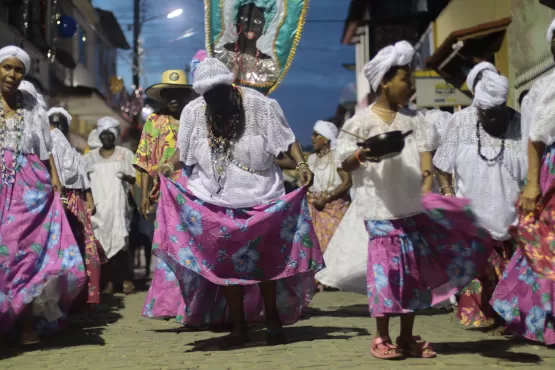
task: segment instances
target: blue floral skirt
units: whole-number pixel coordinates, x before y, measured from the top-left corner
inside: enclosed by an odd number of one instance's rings
[[[370,317],[377,317],[409,313],[427,308],[444,301],[468,284],[473,278],[484,271],[488,265],[488,257],[491,253],[493,246],[488,233],[478,226],[466,200],[458,198],[449,198],[436,195],[426,195],[423,199],[425,212],[414,216],[393,220],[365,220],[367,230],[369,234],[367,280],[367,288]]]

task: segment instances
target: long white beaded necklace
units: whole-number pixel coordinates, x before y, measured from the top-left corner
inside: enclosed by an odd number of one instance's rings
[[[16,129],[16,144],[15,153],[14,153],[11,167],[6,164],[5,152],[7,144],[7,121],[2,104],[0,102],[0,153],[1,159],[0,168],[2,183],[9,186],[15,183],[15,176],[20,167],[20,162],[19,158],[21,153],[21,144],[23,133],[23,114],[21,94],[18,91],[16,98],[16,108],[15,121],[14,125]]]

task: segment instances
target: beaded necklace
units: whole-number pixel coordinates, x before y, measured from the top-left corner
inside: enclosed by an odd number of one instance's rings
[[[19,157],[21,153],[21,144],[23,133],[23,119],[22,98],[20,93],[17,93],[16,98],[16,112],[14,125],[16,129],[16,146],[11,168],[6,164],[5,153],[7,142],[7,121],[2,104],[0,102],[0,154],[1,158],[0,169],[2,181],[3,185],[11,185],[15,183],[15,176],[20,167]]]

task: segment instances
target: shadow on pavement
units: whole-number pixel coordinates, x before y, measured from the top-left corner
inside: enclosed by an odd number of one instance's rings
[[[313,341],[318,340],[327,340],[348,339],[361,336],[368,336],[371,334],[365,329],[334,327],[302,326],[297,326],[293,327],[285,327],[283,331],[288,344]],[[193,342],[185,345],[194,347],[185,352],[220,351],[235,350],[249,348],[267,346],[266,341],[266,330],[259,330],[254,332],[249,332],[249,342],[240,347],[230,347],[227,343],[226,336],[222,336]]]
[[[510,340],[498,339],[487,339],[474,342],[433,342],[434,351],[443,356],[465,354],[478,354],[484,357],[493,358],[516,363],[530,364],[534,364],[542,362],[541,357],[535,354],[518,352],[510,352],[511,347],[519,346],[528,342],[515,339]]]
[[[3,340],[0,344],[0,360],[21,355],[27,352],[38,351],[46,351],[54,349],[76,347],[90,345],[101,346],[105,345],[105,340],[101,337],[106,327],[118,321],[122,316],[118,311],[124,308],[123,297],[119,296],[103,296],[94,314],[89,313],[81,314],[71,314],[65,324],[65,328],[54,334],[47,336],[41,338],[39,343],[27,345],[18,345],[19,339],[17,334]]]
[[[349,306],[341,307],[329,307],[328,309],[324,310],[317,308],[310,307],[306,309],[303,313],[301,320],[306,320],[316,316],[339,317],[369,317],[368,309],[368,305],[364,304],[358,304]],[[442,315],[449,314],[452,310],[429,308],[431,309],[424,310],[417,313],[417,315],[424,315],[428,316],[437,315]]]

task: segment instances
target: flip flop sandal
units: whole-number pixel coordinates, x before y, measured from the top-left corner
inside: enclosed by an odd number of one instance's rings
[[[413,336],[411,342],[403,342],[399,336],[396,341],[397,345],[402,348],[406,356],[412,358],[425,358],[423,359],[433,358],[437,357],[437,353],[433,349],[430,342],[424,341],[423,342],[421,336]]]
[[[124,283],[123,286],[123,293],[127,295],[131,294],[135,289],[135,287],[133,283]]]
[[[393,344],[390,338],[386,336],[382,337],[379,337],[372,340],[371,348],[370,352],[372,356],[378,359],[391,360],[396,360],[403,359],[404,355],[399,347]]]

